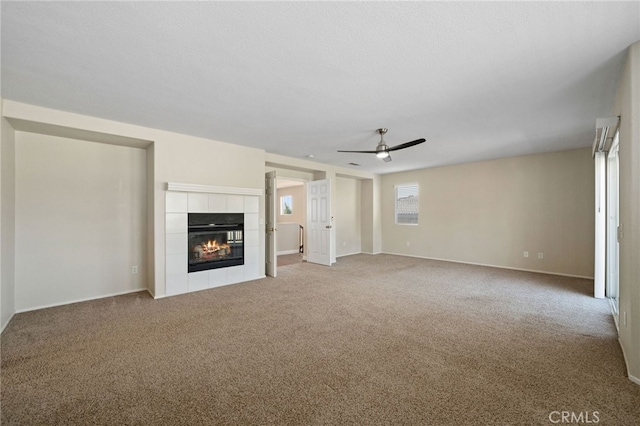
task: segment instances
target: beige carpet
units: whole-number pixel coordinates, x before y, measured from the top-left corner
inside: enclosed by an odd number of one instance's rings
[[[303,255],[298,253],[295,254],[283,255],[281,255],[277,256],[277,265],[278,267],[282,267],[294,264],[301,263],[303,260]]]
[[[358,255],[339,259],[338,265],[328,268],[302,262],[282,269],[277,277],[153,301],[145,292],[16,315],[2,335],[1,406],[2,425],[70,424],[83,425],[249,425],[258,424],[324,425],[411,424],[446,425],[549,425],[552,411],[588,414],[593,422],[595,410],[601,425],[636,425],[640,416],[640,387],[628,381],[607,302],[590,297],[592,281],[384,255]]]

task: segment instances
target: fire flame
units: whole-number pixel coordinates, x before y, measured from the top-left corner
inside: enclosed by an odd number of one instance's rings
[[[219,243],[215,240],[208,240],[210,241],[203,242],[198,245],[194,246],[193,250],[196,254],[196,258],[205,259],[220,258],[229,255],[231,251],[231,247],[227,243],[223,244]]]

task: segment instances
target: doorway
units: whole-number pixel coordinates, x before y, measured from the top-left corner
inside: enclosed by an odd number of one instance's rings
[[[277,205],[276,214],[276,221],[278,233],[276,248],[278,259],[278,265],[286,265],[297,262],[302,262],[305,249],[306,207],[306,182],[304,181],[290,178],[276,177],[276,201]]]
[[[268,276],[277,277],[277,268],[302,263],[306,252],[306,180],[297,178],[281,177],[276,170],[266,173],[266,192],[267,196],[266,205],[267,238],[266,257],[266,272]]]

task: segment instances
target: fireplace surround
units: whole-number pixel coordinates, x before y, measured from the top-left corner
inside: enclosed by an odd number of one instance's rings
[[[165,204],[165,266],[164,271],[165,290],[164,295],[160,291],[157,297],[170,296],[197,291],[264,278],[264,223],[261,217],[261,207],[264,194],[264,189],[223,187],[169,182],[166,187]],[[234,265],[202,270],[189,270],[190,249],[189,234],[189,216],[194,213],[209,214],[238,215],[241,220],[234,219],[228,223],[243,223],[242,235],[226,235],[227,245],[230,236],[233,245],[242,241],[243,263]],[[219,250],[214,248],[214,238],[208,239],[195,245],[200,245],[200,252],[211,257]],[[208,224],[218,222],[204,220]],[[222,241],[216,240],[219,247]],[[203,242],[207,247],[202,247]]]

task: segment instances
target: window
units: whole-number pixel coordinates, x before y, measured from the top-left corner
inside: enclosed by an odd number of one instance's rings
[[[280,214],[283,215],[291,215],[292,213],[292,197],[291,195],[287,195],[285,196],[281,196],[280,199]]]
[[[403,185],[399,185],[395,186],[395,224],[411,224],[418,225],[419,201],[419,188],[418,184],[407,184]]]

